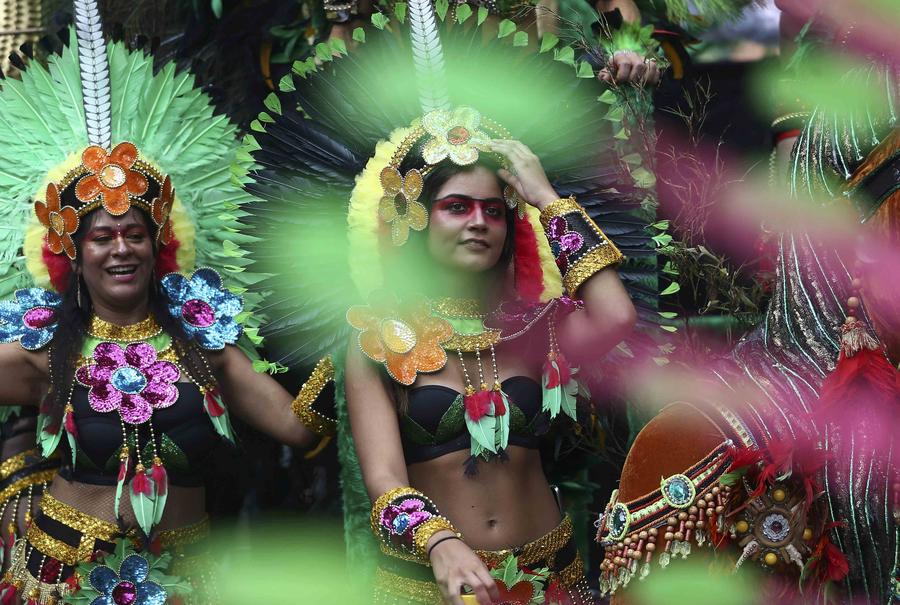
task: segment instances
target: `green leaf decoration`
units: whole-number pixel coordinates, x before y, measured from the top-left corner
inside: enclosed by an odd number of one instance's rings
[[[449,8],[449,0],[435,0],[435,10],[437,15],[441,21],[445,21]]]
[[[576,71],[576,76],[580,78],[594,78],[595,76],[593,69],[589,62],[583,61],[578,64]]]
[[[503,19],[499,24],[498,29],[498,33],[497,37],[502,38],[506,37],[514,33],[517,29],[516,24],[512,21],[508,19]]]
[[[560,412],[562,405],[562,389],[560,385],[548,389],[547,385],[549,381],[549,376],[545,373],[542,377],[542,409],[550,413],[551,419],[556,417]],[[550,363],[558,372],[558,367],[555,360]]]
[[[632,177],[637,185],[639,187],[647,189],[656,185],[656,178],[654,174],[645,168],[641,167],[632,171]]]
[[[511,404],[507,395],[501,389],[501,396],[507,412],[501,416],[497,416],[496,437],[496,444],[499,449],[506,449],[508,446],[510,430],[511,414]]]
[[[456,19],[459,24],[463,23],[471,17],[473,13],[472,8],[467,4],[459,4],[456,9]]]
[[[332,50],[328,44],[324,43],[318,43],[315,47],[315,55],[317,59],[323,62],[329,62],[333,59]],[[374,20],[374,14],[373,17]]]
[[[666,319],[673,319],[677,317],[678,316],[678,312],[658,312],[658,315]]]
[[[345,42],[340,38],[335,37],[330,40],[329,43],[331,46],[333,53],[337,53],[340,55],[344,55],[348,54],[348,50]]]
[[[517,47],[524,47],[528,45],[529,39],[528,33],[525,31],[517,31],[513,37],[513,45]]]
[[[574,58],[575,54],[573,48],[569,46],[565,46],[554,50],[554,60],[568,64],[575,66],[574,65]]]
[[[541,44],[539,52],[543,53],[547,52],[555,47],[559,43],[559,38],[550,32],[546,32],[541,40]]]
[[[579,383],[574,379],[570,379],[570,382],[566,385],[561,385],[561,411],[571,418],[573,420],[577,420],[577,400],[575,395],[579,392]]]
[[[598,98],[598,100],[606,104],[613,104],[618,101],[618,97],[612,89],[606,89]]]
[[[488,8],[483,7],[479,7],[477,12],[477,16],[476,23],[478,26],[482,25],[487,18],[489,14]]]
[[[223,8],[222,0],[211,0],[211,9],[214,15],[217,19],[221,18],[222,14]]]
[[[680,291],[680,285],[676,282],[673,281],[659,294],[664,296],[674,294]]]
[[[276,114],[281,115],[282,111],[281,108],[281,104],[276,93],[270,93],[264,100],[264,105],[271,111]],[[226,239],[226,243],[229,243]]]
[[[353,40],[361,43],[365,43],[366,39],[366,35],[365,31],[362,27],[358,27],[353,30],[352,35]]]
[[[397,2],[394,6],[394,13],[400,23],[405,23],[406,16],[407,12],[407,3],[403,2]]]
[[[279,90],[282,92],[290,92],[295,90],[295,87],[293,83],[293,77],[291,73],[288,73],[279,80]]]
[[[376,12],[372,14],[371,19],[372,24],[379,30],[383,30],[388,23],[389,20],[388,17],[381,13]]]
[[[473,421],[468,414],[465,414],[466,425],[472,439],[473,445],[477,443],[482,448],[496,454],[497,450],[495,443],[495,432],[496,418],[491,415],[485,415],[477,421]]]
[[[141,493],[136,494],[129,483],[128,491],[131,504],[137,521],[144,534],[150,535],[154,524],[155,512],[155,498]],[[156,488],[153,480],[149,476],[145,477],[151,486],[151,493],[156,494]]]

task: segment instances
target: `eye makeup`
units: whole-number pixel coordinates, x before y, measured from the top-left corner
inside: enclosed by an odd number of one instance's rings
[[[496,221],[501,222],[505,221],[506,206],[504,201],[498,198],[479,199],[457,194],[451,194],[433,202],[431,211],[446,213],[463,218],[468,218],[479,208],[486,221]]]

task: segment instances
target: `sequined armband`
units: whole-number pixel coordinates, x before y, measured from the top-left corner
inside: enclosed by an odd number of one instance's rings
[[[334,365],[331,357],[326,357],[319,361],[310,376],[301,388],[299,393],[292,403],[292,410],[299,420],[311,431],[322,437],[334,435],[336,428],[336,422],[333,409],[334,403],[333,398],[324,398],[320,397],[327,384],[334,379]]]
[[[550,242],[550,246],[563,277],[564,284],[569,295],[574,298],[579,287],[593,275],[603,269],[619,262],[623,259],[623,255],[572,197],[557,200],[549,204],[541,213],[541,220]]]
[[[410,487],[400,487],[391,490],[380,496],[373,505],[371,513],[371,525],[384,553],[399,558],[428,564],[427,546],[430,539],[437,532],[447,530],[456,533],[457,537],[461,537],[450,521],[441,515],[434,503],[420,492]]]

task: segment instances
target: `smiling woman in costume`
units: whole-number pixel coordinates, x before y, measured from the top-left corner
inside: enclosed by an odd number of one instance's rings
[[[95,2],[75,2],[78,38],[47,69],[33,64],[20,81],[7,81],[0,97],[0,111],[18,123],[17,140],[34,154],[7,154],[0,172],[22,177],[3,181],[6,221],[25,226],[11,244],[24,250],[32,287],[20,288],[0,309],[0,402],[34,407],[42,401],[37,431],[44,457],[62,449],[62,465],[23,539],[17,543],[2,589],[4,603],[14,591],[30,603],[70,602],[160,603],[177,595],[192,603],[215,602],[215,586],[197,556],[208,530],[202,470],[220,440],[234,441],[227,413],[234,412],[256,428],[291,446],[311,447],[317,437],[303,422],[327,429],[327,421],[312,410],[308,388],[296,400],[267,375],[254,372],[250,359],[235,346],[243,333],[239,315],[249,315],[242,299],[225,288],[217,270],[200,267],[189,278],[173,271],[191,268],[197,259],[224,268],[225,235],[240,242],[226,199],[240,205],[251,198],[232,179],[247,168],[235,159],[235,130],[223,116],[214,117],[207,99],[192,87],[192,77],[169,66],[152,76],[152,58],[104,42]],[[42,116],[29,115],[23,92],[31,90],[61,99],[60,106],[47,105]],[[146,97],[150,89],[162,91],[153,116],[123,100]],[[64,92],[83,87],[84,105]],[[176,197],[177,183],[198,187]],[[127,139],[143,132],[142,151]],[[79,74],[79,58],[94,69]]]

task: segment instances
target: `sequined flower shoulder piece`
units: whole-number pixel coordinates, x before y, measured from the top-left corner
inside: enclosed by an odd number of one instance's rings
[[[447,355],[441,345],[453,335],[453,328],[446,320],[432,316],[427,300],[402,305],[391,295],[376,295],[370,305],[352,307],[347,313],[348,323],[359,331],[358,342],[363,353],[375,362],[383,363],[389,374],[395,381],[408,386],[414,382],[418,372],[434,372],[443,368],[447,360]]]
[[[0,302],[0,342],[7,343],[17,341],[27,350],[34,351],[39,350],[48,344],[53,337],[58,326],[59,310],[61,299],[58,294],[39,288],[29,288],[16,291],[14,300]]]
[[[236,318],[243,310],[243,300],[223,287],[221,278],[217,272],[208,268],[199,268],[189,278],[177,273],[170,273],[161,279],[162,288],[168,297],[168,310],[173,317],[180,322],[186,334],[197,342],[203,348],[209,350],[222,350],[226,344],[236,344],[242,333],[242,328]]]

